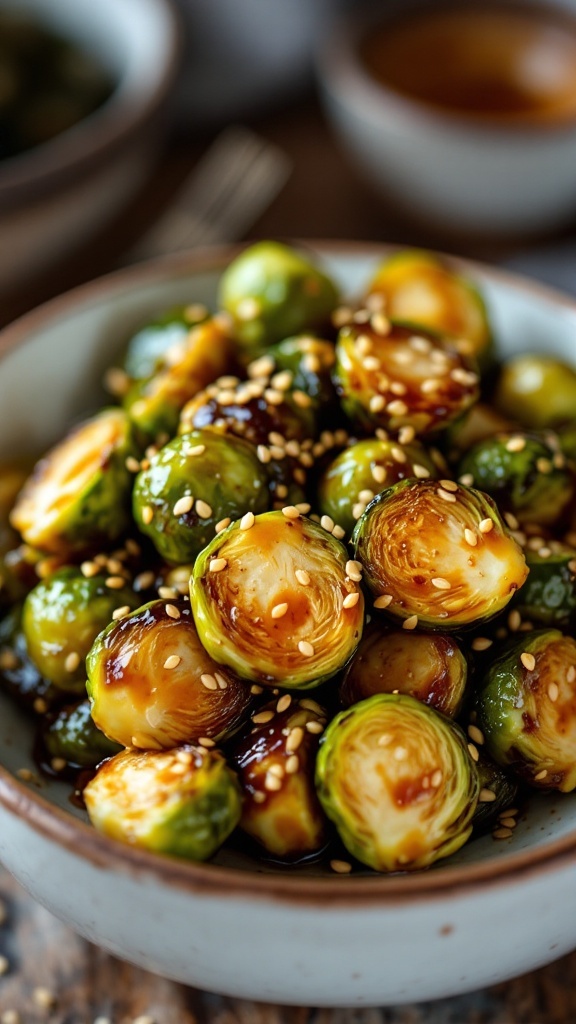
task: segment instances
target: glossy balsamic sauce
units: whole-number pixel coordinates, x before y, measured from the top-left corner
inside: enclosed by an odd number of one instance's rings
[[[361,45],[361,56],[367,69],[375,79],[398,93],[453,113],[481,119],[516,121],[561,122],[576,117],[576,19],[550,6],[498,3],[489,1],[483,3],[421,9],[402,16],[373,30]]]

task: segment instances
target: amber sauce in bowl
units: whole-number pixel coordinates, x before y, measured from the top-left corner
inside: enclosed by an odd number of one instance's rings
[[[483,2],[476,4],[420,8],[393,18],[371,30],[360,44],[360,57],[370,76],[387,89],[433,108],[469,119],[526,123],[560,123],[576,119],[576,18],[555,6]]]

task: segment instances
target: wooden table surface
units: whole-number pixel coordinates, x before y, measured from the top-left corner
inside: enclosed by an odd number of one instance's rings
[[[6,921],[0,925],[0,955],[8,960],[8,972],[0,977],[0,1024],[93,1024],[97,1020],[126,1024],[142,1017],[141,1024],[221,1024],[574,1024],[576,1020],[576,952],[538,971],[490,989],[432,1003],[358,1011],[286,1008],[221,997],[173,984],[118,961],[81,939],[32,901],[0,867],[0,900],[6,908]],[[264,136],[279,143],[291,157],[295,166],[287,186],[249,233],[249,238],[270,237],[344,238],[436,246],[467,255],[496,260],[513,252],[515,246],[440,237],[405,222],[372,195],[333,141],[313,100],[309,99],[250,124]],[[179,138],[173,141],[152,178],[117,222],[68,261],[14,295],[0,306],[1,325],[45,299],[113,268],[144,227],[151,224],[208,143],[210,138]],[[52,1009],[37,1006],[38,988],[48,991],[55,999]]]

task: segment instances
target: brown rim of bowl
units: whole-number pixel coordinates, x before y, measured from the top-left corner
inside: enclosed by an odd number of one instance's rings
[[[267,874],[206,864],[181,861],[125,845],[106,836],[46,800],[0,765],[0,805],[51,841],[105,869],[150,874],[163,883],[194,892],[257,898],[271,898],[318,905],[385,905],[443,899],[449,894],[460,895],[480,887],[482,891],[576,864],[576,831],[539,849],[508,855],[501,862],[491,857],[481,864],[452,866],[406,875],[359,877],[342,876],[313,877],[297,874]],[[247,245],[237,245],[174,254],[114,272],[75,289],[34,309],[0,332],[0,359],[22,343],[40,326],[75,311],[86,302],[95,306],[102,297],[124,291],[131,283],[170,280],[174,274],[208,272],[222,268]],[[473,279],[493,281],[507,287],[537,295],[576,316],[576,301],[556,290],[510,272],[448,254],[437,253],[457,269]],[[406,247],[386,244],[290,239],[291,243],[319,256],[340,256],[385,257]]]
[[[397,2],[384,14],[382,8],[369,10],[365,15],[344,14],[335,20],[333,27],[316,55],[317,74],[325,89],[346,106],[352,106],[364,120],[379,124],[384,105],[397,113],[400,124],[402,119],[411,118],[432,129],[440,127],[469,132],[488,138],[505,140],[512,132],[515,139],[534,139],[537,135],[567,134],[576,128],[576,114],[559,120],[525,119],[515,116],[468,115],[417,99],[387,86],[372,76],[360,60],[359,47],[362,37],[372,26],[383,25],[397,16],[409,16],[411,10],[426,10],[421,0],[412,0],[404,6]],[[576,29],[576,18],[555,0],[550,0],[555,14]],[[549,6],[541,0],[521,0],[520,7],[531,11],[549,13]],[[494,7],[515,6],[512,0],[487,0]],[[444,0],[442,7],[461,9],[457,0]]]
[[[175,78],[182,49],[180,28],[181,20],[173,0],[152,0],[155,6],[165,19],[167,34],[167,47],[166,62],[155,89],[141,102],[127,104],[117,86],[107,101],[76,125],[41,145],[0,163],[0,211],[12,212],[17,205],[23,202],[34,203],[48,193],[61,189],[86,172],[90,175],[118,152],[125,151],[144,126],[158,117],[167,102],[170,90]]]

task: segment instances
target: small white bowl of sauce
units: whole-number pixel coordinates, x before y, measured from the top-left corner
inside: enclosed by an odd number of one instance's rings
[[[373,183],[416,217],[447,230],[502,237],[535,234],[561,226],[576,210],[576,5],[570,0],[533,3],[522,0],[475,0],[426,5],[391,0],[370,22],[340,22],[319,55],[319,73],[327,112],[347,148]]]

